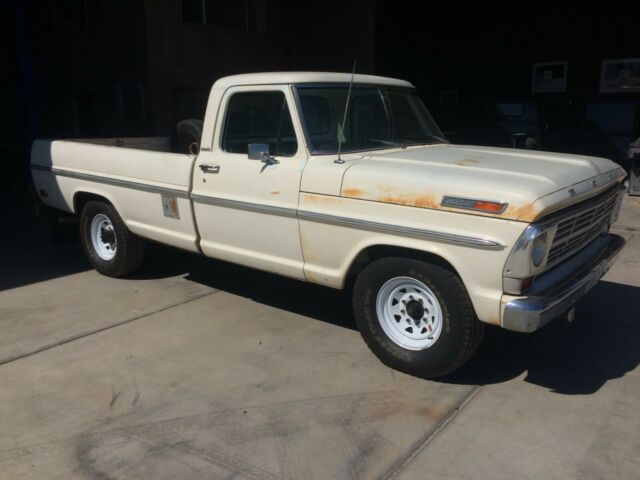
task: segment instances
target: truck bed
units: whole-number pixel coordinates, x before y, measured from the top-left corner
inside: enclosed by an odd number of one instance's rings
[[[98,145],[116,147],[144,150],[160,152],[171,152],[171,137],[167,136],[162,136],[160,137],[126,137],[104,138],[63,139],[63,141],[86,144]]]
[[[32,148],[31,161],[34,183],[40,195],[48,205],[77,214],[88,194],[102,196],[110,201],[121,215],[125,223],[132,232],[160,242],[197,252],[195,227],[188,196],[191,186],[191,173],[195,155],[169,153],[170,141],[169,137],[147,137],[143,138],[115,138],[68,140],[36,140]]]

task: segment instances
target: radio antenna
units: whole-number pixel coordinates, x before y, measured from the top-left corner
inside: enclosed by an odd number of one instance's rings
[[[348,93],[346,101],[342,124],[340,130],[340,134],[338,140],[338,158],[333,162],[339,164],[343,164],[346,162],[341,159],[341,150],[344,134],[345,125],[350,101],[350,97],[353,84],[357,61],[354,61],[351,78],[349,85]]]

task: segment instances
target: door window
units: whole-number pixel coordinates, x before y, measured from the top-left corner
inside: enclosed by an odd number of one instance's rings
[[[277,156],[294,156],[298,147],[289,109],[283,92],[277,91],[268,92],[256,92],[236,93],[229,99],[222,143],[222,147],[225,152],[244,154],[248,153],[248,145],[252,143],[269,144],[269,154]]]

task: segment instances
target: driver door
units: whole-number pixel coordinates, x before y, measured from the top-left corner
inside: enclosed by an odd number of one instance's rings
[[[211,151],[201,151],[196,161],[192,194],[195,213],[201,239],[200,246],[206,255],[304,280],[302,252],[297,215],[301,175],[307,160],[303,145],[299,123],[292,115],[294,105],[288,86],[237,86],[226,91],[222,99]],[[249,144],[268,144],[270,157],[261,160],[248,158]]]

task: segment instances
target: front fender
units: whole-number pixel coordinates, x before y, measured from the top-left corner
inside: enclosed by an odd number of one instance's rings
[[[510,221],[479,216],[385,204],[344,198],[331,197],[331,201],[313,200],[309,202],[301,201],[301,210],[312,209],[319,213],[355,219],[373,222],[454,234],[470,238],[489,239],[499,244],[500,248],[490,248],[401,234],[392,232],[375,232],[346,223],[332,224],[301,215],[300,224],[301,242],[305,265],[304,271],[308,281],[336,288],[344,288],[347,278],[356,259],[369,249],[377,247],[385,247],[407,252],[420,252],[439,257],[456,271],[466,287],[479,319],[488,323],[500,324],[500,301],[502,294],[502,270],[512,246],[528,224],[522,222]]]

